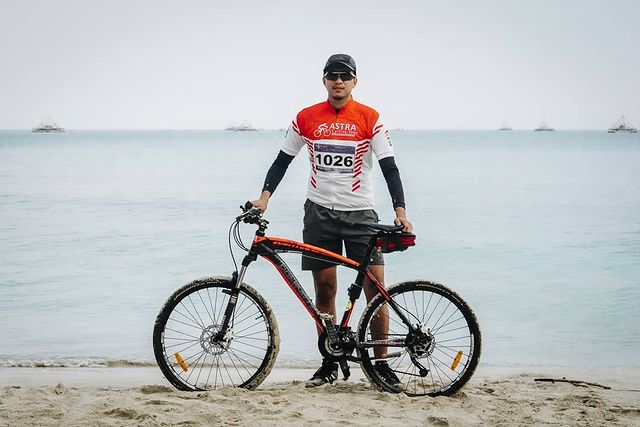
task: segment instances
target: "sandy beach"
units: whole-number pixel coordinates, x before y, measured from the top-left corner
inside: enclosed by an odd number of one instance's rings
[[[315,389],[306,389],[303,382],[313,371],[308,369],[276,368],[261,387],[253,391],[229,388],[213,392],[188,393],[176,391],[164,379],[156,367],[118,367],[114,368],[0,368],[0,426],[97,425],[105,426],[208,425],[354,425],[359,426],[406,425],[461,426],[478,424],[493,425],[640,425],[640,370],[582,370],[563,368],[495,368],[481,367],[469,384],[453,397],[416,398],[380,392],[372,388],[357,368],[349,381],[341,381]],[[566,382],[540,382],[537,378],[564,378],[593,384],[574,385]]]

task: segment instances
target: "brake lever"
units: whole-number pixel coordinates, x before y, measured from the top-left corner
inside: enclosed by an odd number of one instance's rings
[[[250,217],[253,216],[260,218],[262,214],[262,212],[259,208],[255,208],[251,202],[247,201],[244,205],[239,206],[243,213],[235,218],[237,222],[243,221],[245,223],[251,223]]]
[[[252,223],[252,217],[255,217],[255,219],[260,219],[262,215],[262,211],[258,208],[251,208],[250,210],[243,215],[243,221],[246,223]]]

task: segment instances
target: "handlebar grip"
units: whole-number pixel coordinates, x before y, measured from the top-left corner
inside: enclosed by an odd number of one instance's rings
[[[239,206],[243,213],[247,213],[252,207],[253,209],[253,205],[250,201],[246,201],[244,205],[241,205]]]

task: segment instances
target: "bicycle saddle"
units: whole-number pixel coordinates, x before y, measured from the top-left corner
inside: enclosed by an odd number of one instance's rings
[[[388,225],[376,223],[368,222],[356,222],[352,224],[352,225],[369,227],[386,233],[394,233],[402,231],[403,227],[402,225],[398,226],[399,225]]]

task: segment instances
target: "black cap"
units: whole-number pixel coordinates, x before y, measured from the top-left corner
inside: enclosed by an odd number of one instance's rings
[[[322,72],[326,72],[331,66],[338,65],[342,65],[346,67],[352,71],[355,76],[356,72],[356,66],[355,62],[352,57],[346,54],[334,54],[329,57]]]

